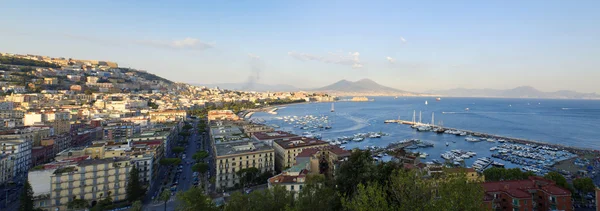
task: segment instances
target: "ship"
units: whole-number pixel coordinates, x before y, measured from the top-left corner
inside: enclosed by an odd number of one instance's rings
[[[437,97],[439,98],[436,98],[436,101],[441,101],[441,98]]]
[[[335,112],[334,105],[332,102],[331,108],[331,112]]]

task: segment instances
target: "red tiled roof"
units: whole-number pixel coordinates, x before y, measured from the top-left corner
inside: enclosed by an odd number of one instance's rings
[[[530,198],[531,196],[530,190],[541,190],[546,192],[552,195],[571,195],[570,191],[558,186],[556,186],[554,182],[544,179],[540,177],[531,177],[527,180],[507,181],[490,182],[486,182],[482,184],[486,192],[503,192],[509,195],[514,198]]]
[[[309,157],[319,152],[320,150],[316,148],[311,148],[307,149],[301,150],[303,151],[296,156],[297,157]]]
[[[338,146],[330,146],[329,149],[330,152],[335,154],[339,156],[350,156],[351,154],[351,152],[347,150],[343,149]]]
[[[275,176],[268,179],[270,184],[276,184],[293,183],[297,183],[299,177],[300,178],[304,178],[308,172],[306,169],[303,169],[297,176],[293,176],[283,173]]]

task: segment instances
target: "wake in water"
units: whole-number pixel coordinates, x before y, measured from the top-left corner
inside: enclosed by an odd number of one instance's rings
[[[367,120],[359,118],[347,114],[343,114],[339,115],[338,113],[338,115],[351,121],[355,123],[355,125],[350,127],[338,130],[333,130],[328,132],[332,133],[336,133],[353,131],[361,129],[366,127],[369,125]]]

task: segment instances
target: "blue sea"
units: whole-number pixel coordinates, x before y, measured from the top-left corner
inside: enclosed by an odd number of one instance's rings
[[[414,112],[418,121],[420,112],[423,123],[431,123],[433,112],[435,124],[447,127],[512,137],[585,148],[600,149],[600,101],[586,100],[515,99],[481,98],[442,98],[439,102],[434,98],[412,97],[403,98],[385,97],[375,97],[373,102],[335,102],[335,112],[331,112],[331,103],[312,103],[281,106],[276,115],[265,113],[254,114],[252,118],[264,119],[269,126],[273,124],[281,126],[278,130],[291,131],[300,135],[304,130],[296,128],[280,119],[285,116],[328,116],[332,129],[315,131],[322,135],[322,139],[333,139],[343,136],[351,136],[358,133],[375,132],[382,132],[390,134],[379,139],[366,139],[361,142],[351,142],[345,145],[347,149],[369,146],[386,146],[391,142],[409,139],[418,139],[434,143],[436,147],[417,150],[431,155],[427,159],[441,159],[439,155],[444,152],[453,149],[458,149],[477,152],[479,157],[492,155],[488,148],[499,145],[499,143],[481,142],[474,143],[465,141],[463,137],[447,134],[438,134],[431,132],[418,132],[407,125],[395,124],[384,124],[384,120],[395,119],[412,120]],[[513,166],[503,161],[508,167]],[[447,141],[450,146],[444,146]],[[473,159],[466,163],[472,163]]]

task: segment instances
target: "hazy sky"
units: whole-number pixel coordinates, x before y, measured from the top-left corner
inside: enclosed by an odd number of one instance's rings
[[[385,85],[410,91],[455,88],[511,88],[523,85],[530,85],[545,91],[567,89],[585,92],[600,92],[600,1],[529,0],[509,1],[412,1],[259,1],[72,1],[4,0],[0,9],[0,51],[114,61],[121,65],[145,70],[178,82],[201,83],[243,82],[249,80],[267,84],[290,84],[302,88],[323,86],[341,79],[355,80],[369,78]]]

